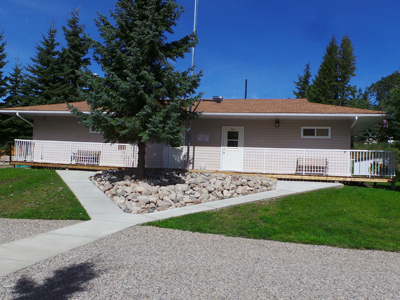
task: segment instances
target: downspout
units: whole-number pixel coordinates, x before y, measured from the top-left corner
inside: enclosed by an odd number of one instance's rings
[[[356,124],[358,120],[358,116],[356,116],[354,121],[353,122],[351,126],[351,129],[353,129]]]
[[[20,119],[22,120],[28,124],[32,127],[34,127],[34,124],[29,121],[21,116],[18,111],[17,113],[16,111],[16,116]]]
[[[353,148],[354,148],[354,141],[351,131],[350,133],[350,147]],[[356,124],[358,120],[358,116],[355,116],[355,118],[351,126],[351,130],[353,129]]]

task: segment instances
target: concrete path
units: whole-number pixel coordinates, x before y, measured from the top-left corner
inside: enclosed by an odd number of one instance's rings
[[[30,237],[0,245],[0,276],[11,273],[75,248],[92,242],[103,237],[136,225],[158,220],[194,213],[214,210],[235,205],[253,202],[265,199],[277,198],[300,193],[329,188],[341,188],[343,184],[314,182],[279,181],[276,190],[196,205],[143,215],[129,214],[123,212],[87,178],[94,173],[81,171],[56,171],[78,198],[90,216],[91,220]]]

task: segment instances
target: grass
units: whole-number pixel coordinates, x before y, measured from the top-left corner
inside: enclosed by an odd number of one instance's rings
[[[0,218],[44,219],[61,220],[90,220],[89,216],[80,203],[54,170],[5,168],[0,170]]]
[[[229,236],[271,240],[308,244],[324,245],[347,248],[364,249],[371,249],[400,252],[400,192],[389,190],[390,186],[381,185],[379,189],[347,186],[342,189],[334,189],[324,190],[288,197],[274,201],[267,201],[238,206],[212,212],[196,214],[149,223],[147,225],[205,233],[223,234]],[[400,189],[399,183],[396,189]]]

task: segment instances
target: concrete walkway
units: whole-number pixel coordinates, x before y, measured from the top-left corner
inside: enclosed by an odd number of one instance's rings
[[[60,176],[78,198],[90,216],[92,220],[33,236],[0,245],[0,276],[6,275],[34,264],[38,262],[60,254],[75,248],[92,242],[98,239],[136,225],[158,220],[194,213],[214,210],[235,205],[253,202],[260,200],[277,198],[300,193],[329,188],[341,188],[343,184],[331,183],[311,182],[279,181],[276,190],[206,203],[187,207],[174,209],[142,215],[124,213],[87,178],[95,173],[79,171],[57,171]]]

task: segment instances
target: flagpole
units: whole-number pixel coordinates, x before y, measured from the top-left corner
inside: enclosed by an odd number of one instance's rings
[[[195,33],[197,29],[197,23],[198,5],[198,0],[195,0],[194,15],[193,29],[193,33]],[[193,46],[192,49],[192,56],[191,65],[192,69],[191,74],[192,76],[194,71],[193,69],[194,65],[195,51],[195,46]]]
[[[191,134],[191,119],[189,119],[189,122],[187,134],[187,160],[186,164],[188,171],[190,167],[190,165],[189,167],[190,159],[190,154]],[[194,14],[193,31],[194,34],[197,30],[197,24],[198,4],[198,0],[195,0]],[[193,46],[192,49],[191,69],[191,76],[195,75],[194,74],[194,66],[195,50],[195,46]],[[192,106],[190,106],[189,109],[189,114],[193,113],[192,112]],[[189,96],[192,97],[192,94]]]

